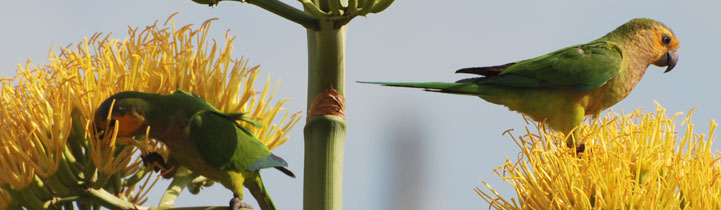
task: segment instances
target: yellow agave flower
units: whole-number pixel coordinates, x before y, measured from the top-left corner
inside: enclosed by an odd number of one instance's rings
[[[105,135],[103,140],[96,137],[90,120],[97,106],[105,99],[115,93],[128,90],[168,94],[176,90],[192,91],[224,112],[247,112],[253,120],[263,123],[263,128],[255,128],[251,131],[272,150],[288,139],[287,133],[300,119],[300,112],[291,114],[283,110],[282,106],[286,99],[273,103],[273,89],[269,77],[261,91],[254,90],[254,84],[259,72],[259,66],[250,68],[246,59],[231,59],[233,38],[227,31],[224,44],[206,41],[212,19],[204,22],[199,28],[195,29],[188,25],[176,29],[172,19],[173,15],[161,26],[154,24],[143,29],[129,28],[127,38],[119,40],[97,34],[85,39],[73,49],[69,46],[61,49],[59,53],[50,52],[49,65],[39,67],[28,63],[19,67],[15,78],[1,78],[0,111],[0,167],[0,206],[6,205],[8,193],[18,203],[31,209],[47,207],[51,205],[68,205],[63,201],[72,201],[73,188],[87,186],[108,191],[117,196],[136,204],[143,204],[150,177],[142,168],[141,160],[132,157],[138,150],[166,152],[155,140],[116,139],[115,135]],[[274,123],[276,116],[285,113],[280,122]],[[139,183],[145,177],[145,181],[137,190],[134,183]],[[116,142],[126,142],[135,145],[116,144]]]
[[[677,119],[681,112],[670,117],[665,114],[665,110],[659,104],[655,113],[641,113],[640,109],[628,115],[609,113],[604,117],[580,128],[585,138],[587,150],[579,155],[563,146],[565,139],[561,136],[544,129],[538,124],[535,134],[528,130],[526,135],[513,139],[521,149],[519,161],[508,160],[494,171],[516,190],[517,198],[503,198],[484,181],[490,193],[476,187],[475,191],[494,209],[721,209],[721,165],[719,161],[721,153],[710,151],[713,140],[713,131],[717,125],[714,121],[710,122],[710,132],[708,136],[694,133],[690,112],[681,122],[683,134],[676,130]]]

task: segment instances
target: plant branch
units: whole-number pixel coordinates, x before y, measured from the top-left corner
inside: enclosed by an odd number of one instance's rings
[[[111,209],[117,209],[121,210],[126,209],[137,209],[137,206],[130,202],[123,200],[112,194],[103,189],[90,188],[85,191],[89,196],[95,199],[104,207]]]
[[[282,2],[278,0],[247,0],[247,4],[248,3],[255,5],[273,13],[287,19],[291,21],[299,24],[308,29],[315,30],[319,29],[319,20],[306,13],[303,11]]]

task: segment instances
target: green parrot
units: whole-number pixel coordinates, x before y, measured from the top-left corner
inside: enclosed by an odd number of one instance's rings
[[[600,112],[619,102],[627,96],[640,80],[650,64],[667,67],[665,73],[670,71],[677,65],[679,41],[672,31],[661,22],[650,19],[641,18],[631,20],[602,37],[588,43],[570,46],[535,58],[495,66],[464,68],[455,72],[477,74],[481,77],[463,79],[453,83],[433,82],[419,83],[397,82],[361,82],[388,86],[422,88],[428,91],[446,93],[477,96],[491,103],[502,105],[531,117],[535,121],[544,122],[551,128],[572,136],[567,143],[569,147],[573,147],[578,132],[570,132],[581,123],[586,115],[598,116]],[[577,150],[583,151],[583,144],[578,144]]]
[[[198,174],[219,182],[234,193],[230,203],[230,209],[251,208],[248,204],[241,202],[243,198],[243,186],[247,187],[256,199],[263,210],[276,209],[264,186],[259,173],[260,169],[273,167],[292,177],[296,177],[287,167],[286,161],[270,152],[268,148],[236,121],[243,121],[259,127],[259,123],[246,119],[243,113],[223,113],[205,101],[190,92],[177,91],[169,95],[164,95],[129,91],[115,94],[104,101],[95,112],[94,120],[97,128],[101,130],[118,125],[117,137],[129,137],[141,135],[145,135],[146,129],[150,127],[149,136],[163,142],[170,151],[169,161],[185,167]]]

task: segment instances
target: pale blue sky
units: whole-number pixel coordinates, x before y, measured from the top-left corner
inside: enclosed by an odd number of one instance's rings
[[[348,137],[345,144],[344,187],[344,206],[346,210],[379,209],[484,209],[488,206],[473,192],[473,188],[482,186],[479,180],[485,180],[503,195],[513,195],[513,191],[492,172],[506,157],[517,158],[518,149],[507,136],[500,136],[503,131],[514,128],[519,136],[524,125],[521,115],[473,97],[430,93],[417,90],[382,87],[356,83],[352,81],[454,81],[464,76],[452,73],[460,67],[495,65],[533,57],[564,47],[596,39],[632,18],[645,17],[660,20],[673,29],[680,40],[679,63],[672,72],[664,74],[662,68],[650,67],[644,78],[627,99],[611,108],[615,110],[631,111],[642,106],[651,113],[655,99],[671,113],[687,111],[697,105],[693,121],[698,132],[708,133],[709,120],[721,120],[721,68],[717,65],[721,55],[721,1],[707,1],[477,1],[399,0],[383,13],[354,19],[348,27],[346,79]],[[188,0],[154,0],[98,1],[57,0],[53,1],[8,1],[0,9],[0,75],[13,76],[17,65],[29,58],[36,64],[46,64],[46,56],[52,42],[59,46],[78,42],[96,32],[113,32],[115,38],[124,38],[128,25],[141,27],[166,18],[177,10],[176,25],[200,24],[208,18],[218,17],[212,28],[212,37],[221,40],[227,28],[236,36],[234,56],[249,58],[251,65],[261,64],[263,74],[272,73],[273,78],[282,81],[276,98],[293,98],[285,107],[292,111],[305,110],[306,56],[305,30],[297,25],[254,6],[235,2],[224,2],[214,8],[195,4]],[[303,123],[299,123],[290,135],[291,140],[273,152],[289,161],[290,167],[299,177],[293,180],[274,170],[263,171],[264,180],[279,209],[302,209]],[[196,195],[182,194],[177,205],[226,205],[232,195],[229,191],[217,185]],[[155,205],[167,182],[156,187],[150,202]],[[257,205],[249,195],[245,202]],[[284,1],[298,7],[297,1]]]

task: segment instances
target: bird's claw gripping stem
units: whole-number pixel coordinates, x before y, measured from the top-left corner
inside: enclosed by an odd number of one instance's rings
[[[235,196],[230,200],[229,205],[229,210],[238,210],[242,208],[253,209],[251,205],[243,202],[242,201],[237,195],[233,195]]]

